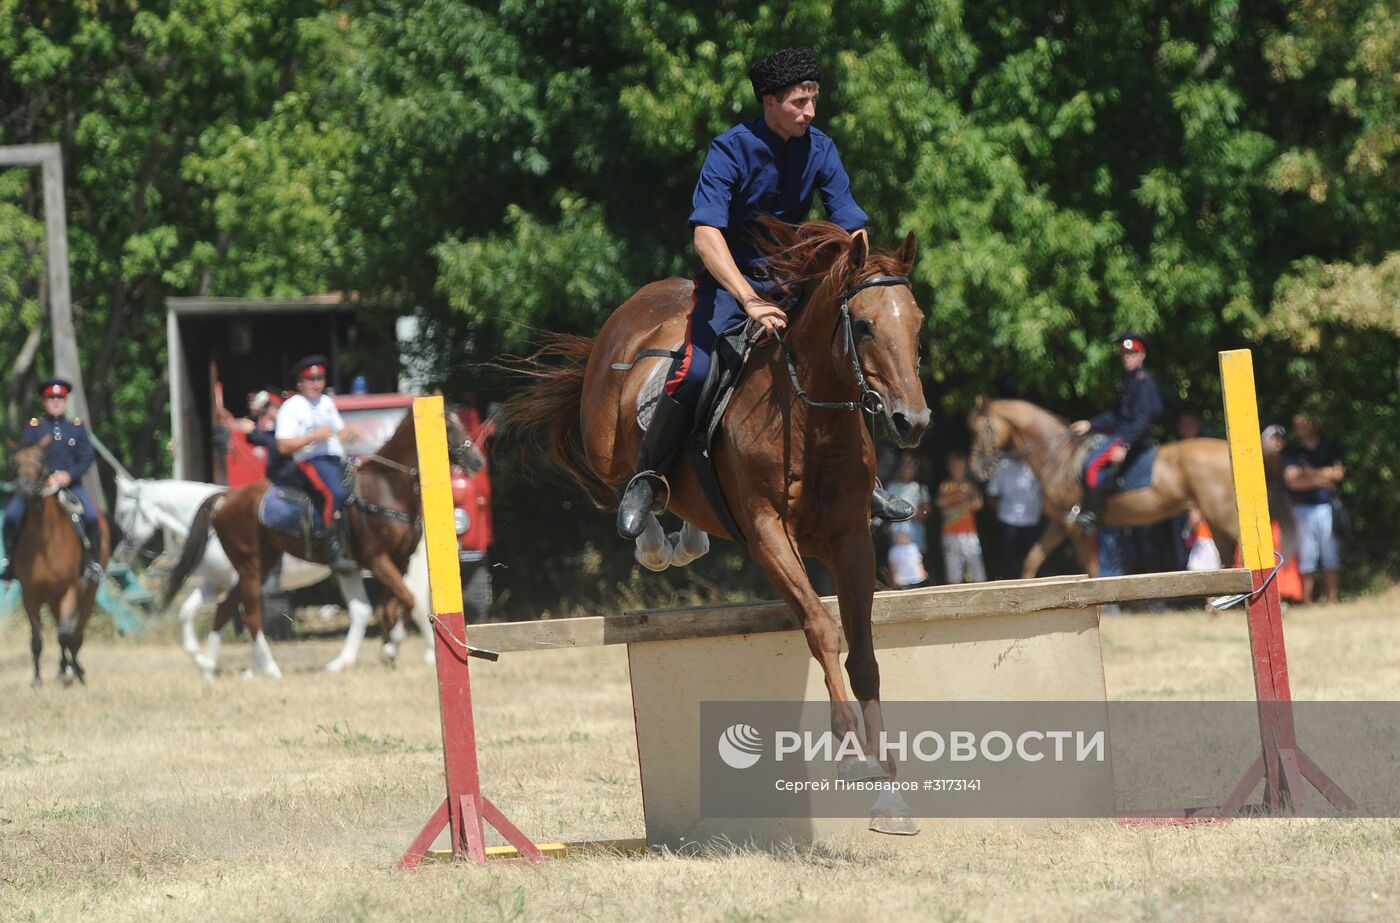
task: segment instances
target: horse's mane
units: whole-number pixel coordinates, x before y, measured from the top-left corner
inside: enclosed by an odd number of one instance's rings
[[[834,223],[823,221],[792,225],[769,214],[759,218],[760,230],[755,237],[755,244],[776,276],[800,287],[817,287],[824,281],[844,281],[849,271],[848,258],[852,235]],[[843,284],[851,285],[880,274],[905,275],[909,269],[890,254],[872,250],[856,276]]]

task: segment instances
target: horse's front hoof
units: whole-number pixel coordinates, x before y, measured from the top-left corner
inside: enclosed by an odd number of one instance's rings
[[[65,672],[59,675],[64,688],[68,688],[72,686],[74,682],[74,677],[69,673]]]
[[[916,835],[921,831],[910,816],[910,809],[904,798],[896,792],[882,792],[871,809],[869,831],[888,835],[909,836]]]
[[[338,657],[325,666],[325,670],[328,672],[338,673],[343,671],[353,663],[340,657]]]
[[[396,645],[386,644],[380,649],[380,661],[386,668],[395,669],[397,666],[398,651]]]
[[[888,774],[881,765],[872,759],[848,757],[837,764],[837,779],[843,782],[856,782],[870,780],[882,780],[888,778]]]

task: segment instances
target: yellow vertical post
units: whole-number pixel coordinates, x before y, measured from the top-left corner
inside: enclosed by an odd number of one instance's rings
[[[461,582],[451,492],[451,476],[442,395],[416,398],[413,405],[420,485],[433,612],[438,615],[462,611]]]
[[[1251,353],[1247,348],[1220,352],[1219,356],[1236,502],[1240,528],[1240,542],[1243,565],[1251,570],[1272,569],[1275,560],[1262,455],[1261,437]]]

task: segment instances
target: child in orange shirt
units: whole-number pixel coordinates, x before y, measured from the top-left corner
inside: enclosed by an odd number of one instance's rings
[[[987,579],[974,514],[984,505],[980,490],[967,478],[967,460],[963,455],[955,454],[948,457],[948,479],[939,485],[936,504],[943,516],[942,542],[945,564],[945,579],[947,583],[982,582]]]

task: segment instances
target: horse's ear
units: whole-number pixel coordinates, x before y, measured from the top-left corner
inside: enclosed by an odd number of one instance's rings
[[[869,253],[868,236],[864,229],[859,229],[852,234],[852,241],[848,257],[848,264],[853,271],[862,267]]]
[[[984,394],[979,394],[975,403],[976,412],[980,414],[985,414],[989,403],[987,396]]]
[[[906,272],[913,267],[917,253],[917,245],[915,235],[911,230],[907,235],[903,242],[900,246],[895,255],[896,260],[902,265],[906,267]]]

